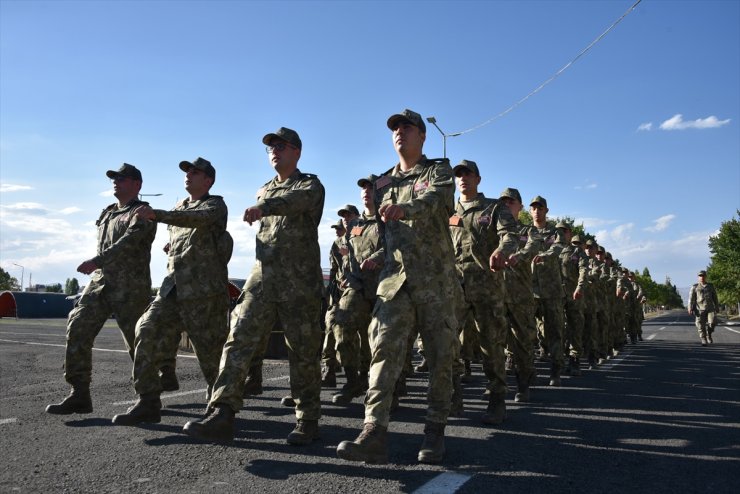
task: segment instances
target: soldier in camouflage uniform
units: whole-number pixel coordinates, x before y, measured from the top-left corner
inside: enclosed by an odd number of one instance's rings
[[[706,271],[702,270],[698,273],[698,282],[691,287],[688,313],[695,316],[695,324],[698,331],[702,346],[706,346],[709,343],[713,343],[712,335],[716,322],[716,313],[719,308],[719,303],[716,291],[712,283],[706,282]]]
[[[220,370],[209,406],[210,412],[203,420],[187,422],[183,431],[193,437],[209,441],[228,441],[234,438],[234,417],[243,405],[243,384],[248,367],[266,332],[271,332],[276,322],[282,326],[289,354],[291,396],[295,403],[297,425],[287,438],[290,445],[308,445],[319,436],[318,421],[321,414],[320,396],[321,386],[320,354],[322,335],[320,322],[323,285],[318,238],[318,230],[323,210],[325,194],[324,187],[316,176],[301,172],[297,167],[303,145],[295,130],[282,127],[275,132],[264,135],[262,142],[266,144],[271,163],[277,174],[257,192],[257,203],[245,210],[244,220],[250,224],[260,220],[256,250],[256,262],[240,296],[238,304],[232,312],[230,332],[222,353]]]
[[[425,438],[418,455],[418,461],[434,463],[441,461],[444,455],[444,431],[451,404],[453,345],[458,333],[453,304],[460,285],[448,283],[454,276],[454,255],[448,229],[448,221],[454,210],[454,180],[448,159],[432,160],[425,157],[422,150],[427,131],[422,116],[410,110],[390,116],[387,122],[399,160],[398,164],[380,176],[375,182],[375,200],[378,216],[382,222],[381,231],[386,257],[379,279],[378,298],[369,329],[372,357],[368,389],[365,400],[365,421],[363,430],[355,441],[343,441],[337,448],[338,457],[348,460],[381,463],[387,461],[387,431],[394,388],[405,363],[410,328],[418,329],[421,334],[429,367],[428,405],[425,429]]]
[[[530,396],[529,386],[536,378],[536,372],[533,363],[533,346],[536,340],[535,301],[532,289],[532,278],[531,261],[537,250],[534,239],[530,234],[530,228],[520,223],[518,218],[523,206],[519,191],[514,188],[506,188],[500,195],[500,200],[506,204],[517,221],[518,250],[507,259],[507,267],[504,271],[505,291],[505,308],[510,330],[507,342],[516,368],[517,388],[515,402],[527,402]]]
[[[582,342],[584,323],[584,294],[586,289],[588,272],[588,257],[581,249],[581,238],[577,235],[572,237],[572,227],[566,223],[560,222],[556,226],[562,233],[566,244],[560,254],[562,280],[565,293],[565,313],[566,323],[565,328],[564,349],[568,354],[567,370],[570,375],[575,376],[581,375],[580,358],[583,353],[583,346]]]
[[[139,220],[134,213],[137,209],[148,204],[137,199],[143,181],[140,171],[132,165],[124,163],[117,171],[109,170],[106,174],[113,182],[114,194],[118,201],[104,209],[96,224],[98,229],[97,255],[79,264],[77,271],[92,276],[76,306],[68,316],[64,376],[72,388],[71,394],[60,403],[47,406],[46,411],[52,414],[92,413],[92,403],[89,389],[92,371],[92,349],[94,341],[107,319],[114,314],[131,357],[134,353],[134,336],[136,322],[150,301],[151,280],[149,268],[151,247],[156,231],[156,225]]]
[[[457,275],[464,296],[457,308],[457,321],[464,321],[471,315],[478,333],[483,356],[483,369],[489,381],[490,390],[488,407],[482,418],[483,423],[496,425],[502,423],[506,417],[505,395],[507,391],[504,348],[507,335],[507,325],[504,306],[505,296],[505,287],[502,270],[493,271],[492,266],[501,266],[518,248],[517,225],[509,209],[503,201],[486,197],[477,191],[481,178],[477,163],[464,159],[453,170],[460,195],[454,214],[449,220],[449,227],[454,249]]]
[[[198,158],[192,162],[182,161],[178,166],[185,174],[185,189],[190,194],[171,211],[155,210],[148,207],[141,208],[136,212],[140,219],[167,224],[170,236],[168,255],[168,270],[155,299],[138,321],[136,328],[136,345],[133,373],[135,390],[140,399],[125,413],[113,417],[113,423],[119,425],[133,425],[144,422],[160,422],[162,385],[157,377],[157,364],[161,358],[163,342],[170,342],[183,331],[187,332],[210,391],[218,373],[220,352],[227,335],[229,302],[227,265],[234,243],[226,230],[228,210],[222,197],[209,194],[216,177],[216,171],[208,160]]]
[[[538,252],[532,260],[533,282],[533,290],[537,305],[535,313],[539,333],[543,347],[551,362],[550,381],[550,386],[560,386],[560,373],[564,366],[564,357],[563,338],[564,328],[563,311],[565,294],[560,273],[560,260],[559,256],[565,244],[561,234],[558,230],[547,225],[546,215],[548,211],[547,202],[542,196],[536,196],[530,203],[530,211],[533,221],[533,225],[530,229],[531,234],[537,239],[537,246]]]
[[[606,255],[606,251],[603,245],[597,247],[596,257],[602,265],[602,274],[601,281],[603,286],[604,306],[603,316],[604,322],[600,345],[605,358],[611,358],[613,355],[612,343],[614,330],[614,304],[616,289],[616,283],[611,276],[611,267]]]
[[[336,232],[336,237],[330,249],[329,256],[330,265],[329,282],[327,289],[328,305],[325,317],[325,326],[326,330],[322,350],[322,387],[336,387],[336,369],[337,365],[336,342],[333,329],[335,322],[335,311],[342,294],[342,289],[340,285],[340,272],[342,264],[342,259],[346,250],[346,238],[347,228],[341,218],[336,225],[331,225]]]
[[[364,209],[361,216],[346,223],[349,230],[346,243],[347,253],[343,258],[343,278],[342,283],[344,290],[336,311],[336,323],[334,327],[338,358],[344,368],[347,382],[343,388],[331,398],[334,404],[348,405],[354,398],[360,396],[367,390],[369,377],[370,357],[368,330],[371,314],[377,298],[378,276],[384,261],[385,254],[381,244],[374,202],[373,182],[378,177],[372,176],[358,180]]]
[[[604,330],[605,320],[604,314],[605,294],[602,278],[603,274],[603,264],[599,262],[596,256],[598,245],[595,240],[589,239],[585,245],[585,251],[589,257],[589,281],[586,300],[584,335],[584,349],[588,357],[589,367],[593,368],[597,363],[603,363],[605,355],[601,347],[602,335]]]

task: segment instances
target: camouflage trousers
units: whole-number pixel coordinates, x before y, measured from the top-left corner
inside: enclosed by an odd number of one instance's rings
[[[136,322],[149,304],[150,296],[147,292],[140,294],[131,293],[124,300],[116,301],[111,300],[105,294],[85,295],[80,299],[69,315],[67,325],[64,371],[65,380],[70,383],[87,383],[91,382],[92,366],[92,350],[95,339],[108,319],[113,313],[118,324],[126,347],[132,360],[134,356],[135,334]],[[168,357],[174,367],[174,354]]]
[[[563,319],[564,315],[564,309],[563,298],[556,298],[548,299],[536,298],[536,303],[535,316],[537,323],[538,333],[553,365],[562,368],[564,363],[564,350],[563,343],[564,323]]]
[[[418,328],[424,345],[424,355],[429,367],[429,387],[427,395],[427,421],[446,424],[451,405],[453,346],[457,339],[457,323],[454,316],[452,303],[444,299],[421,304],[413,303],[407,288],[403,286],[392,299],[379,298],[374,308],[369,330],[369,337],[372,356],[369,377],[369,387],[365,399],[365,422],[372,422],[384,426],[388,425],[393,392],[397,381],[404,367],[409,343],[409,328]]]
[[[479,336],[479,342],[483,358],[483,370],[489,381],[489,389],[495,393],[505,393],[507,390],[504,349],[507,336],[507,324],[504,305],[501,295],[492,294],[486,299],[466,300],[457,305],[457,321],[466,321],[469,316],[473,319],[475,329]]]
[[[325,331],[321,353],[321,362],[323,366],[332,368],[338,366],[335,333],[337,304],[329,306],[325,316]]]
[[[700,338],[705,338],[713,333],[716,323],[715,317],[716,313],[712,311],[703,310],[696,313],[695,322]]]
[[[517,373],[521,382],[528,382],[529,379],[535,372],[533,360],[533,346],[536,340],[536,325],[534,317],[534,305],[521,300],[511,301],[507,299],[505,307],[510,333],[507,339],[507,343],[517,369]]]
[[[371,318],[374,301],[368,300],[361,291],[348,286],[344,291],[336,310],[333,330],[336,343],[337,360],[343,367],[358,369],[362,372],[368,372],[370,365],[370,354],[368,334],[368,328]]]
[[[461,358],[468,361],[474,360],[481,356],[480,343],[479,335],[473,317],[468,317],[465,321],[459,338],[461,346]],[[504,309],[502,304],[502,315]]]
[[[297,419],[318,420],[321,414],[320,394],[321,388],[320,356],[322,336],[320,324],[321,300],[318,295],[296,294],[291,304],[266,299],[259,289],[254,292],[243,291],[231,317],[231,329],[221,355],[221,362],[210,405],[227,405],[236,413],[242,408],[244,382],[251,362],[264,340],[265,334],[271,332],[276,323],[280,324],[284,332],[288,352],[291,395],[296,404],[295,411]]]
[[[565,330],[565,343],[564,350],[567,351],[569,356],[575,358],[579,358],[584,355],[583,348],[583,336],[585,321],[583,304],[583,300],[572,300],[572,298],[566,298],[565,307],[565,317],[566,321]]]
[[[134,386],[138,395],[162,392],[158,373],[162,360],[175,353],[182,331],[186,332],[192,344],[202,372],[209,387],[212,387],[218,373],[219,359],[228,329],[228,298],[225,294],[194,299],[178,300],[175,289],[164,298],[158,295],[139,320],[136,327],[136,342],[133,372]]]

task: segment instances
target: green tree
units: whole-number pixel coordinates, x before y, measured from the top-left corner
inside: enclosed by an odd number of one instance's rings
[[[720,303],[734,306],[740,303],[740,222],[737,217],[722,223],[718,235],[710,237],[708,243],[712,255],[710,264],[707,270],[707,279],[715,286]],[[736,210],[736,214],[740,219],[740,210]]]
[[[13,277],[7,272],[4,269],[0,268],[0,290],[19,290],[19,284],[17,278]]]
[[[63,289],[61,283],[56,283],[58,284],[47,285],[46,290],[46,292],[53,293],[62,293]]]
[[[78,293],[80,288],[78,280],[75,278],[68,278],[65,283],[64,293],[68,295],[74,295]]]

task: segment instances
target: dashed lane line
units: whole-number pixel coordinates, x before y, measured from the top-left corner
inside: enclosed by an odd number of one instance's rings
[[[412,492],[412,494],[445,494],[454,493],[472,477],[472,475],[453,472],[443,472]]]
[[[649,341],[650,340],[654,339],[657,335],[658,334],[653,334],[649,336],[645,339]]]
[[[723,328],[727,330],[735,333],[740,334],[740,331],[733,329],[730,328],[726,326],[723,326]]]
[[[0,425],[3,425],[17,422],[17,418],[13,417],[13,418],[0,419]]]

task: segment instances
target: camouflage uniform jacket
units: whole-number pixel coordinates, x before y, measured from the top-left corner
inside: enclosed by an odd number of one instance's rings
[[[537,250],[536,242],[535,238],[530,235],[530,227],[523,225],[517,221],[518,248],[515,253],[518,258],[517,264],[504,270],[504,277],[507,303],[527,303],[530,305],[534,304],[532,288],[532,278],[531,261]]]
[[[532,264],[532,269],[533,291],[535,298],[549,299],[550,298],[563,298],[565,295],[563,288],[561,274],[561,262],[559,256],[565,244],[562,234],[552,227],[537,228],[531,225],[530,232],[536,241],[537,255],[544,258],[544,262]]]
[[[175,288],[178,301],[223,294],[228,297],[228,274],[227,267],[228,259],[222,251],[221,240],[226,233],[228,209],[222,197],[206,194],[195,202],[188,199],[182,200],[172,211],[154,210],[156,221],[167,224],[169,233],[168,272],[161,285],[159,295],[164,298]]]
[[[689,307],[695,312],[703,311],[712,312],[716,312],[719,307],[718,297],[715,289],[712,283],[695,283],[690,290],[690,303]]]
[[[342,271],[343,259],[346,253],[346,237],[342,236],[335,239],[330,249],[329,257],[330,263],[329,282],[327,290],[329,299],[328,301],[329,305],[336,305],[341,297],[342,290],[340,286],[342,277],[341,273]]]
[[[249,278],[244,287],[245,291],[261,291],[264,299],[280,302],[293,301],[297,294],[322,297],[324,291],[318,239],[318,226],[321,220],[325,196],[324,188],[316,175],[303,173],[297,169],[282,183],[275,177],[258,191],[256,207],[260,208],[263,214],[256,240],[256,261]]]
[[[566,245],[560,253],[562,283],[568,300],[572,300],[573,293],[579,288],[585,293],[588,280],[588,255],[579,247],[572,245]]]
[[[479,194],[473,201],[465,202],[458,200],[454,214],[449,220],[449,228],[454,250],[458,278],[469,300],[473,297],[484,298],[493,295],[501,296],[505,287],[502,274],[491,271],[489,261],[490,256],[497,251],[501,252],[508,258],[518,248],[517,225],[509,208],[502,202],[495,199],[486,198],[483,194]]]
[[[605,278],[609,276],[605,273],[606,265],[594,257],[589,259],[589,295],[590,299],[589,303],[592,303],[595,311],[602,311],[606,309],[606,285]]]
[[[120,209],[114,203],[103,210],[96,223],[98,227],[97,238],[97,255],[92,259],[98,267],[92,274],[90,281],[83,292],[86,297],[97,296],[104,292],[111,300],[124,301],[134,294],[149,293],[151,289],[150,264],[151,246],[156,234],[156,223],[139,220],[133,212],[141,206],[147,206],[148,203],[134,199]]]
[[[392,299],[405,283],[414,303],[420,304],[434,301],[454,299],[459,295],[459,285],[448,282],[455,277],[453,248],[448,229],[448,221],[454,210],[454,180],[452,170],[447,159],[430,160],[423,156],[409,172],[402,172],[399,164],[381,175],[374,183],[376,211],[385,205],[397,204],[401,207],[405,215],[403,219],[382,224],[381,235],[386,257],[379,278],[378,296],[387,299]]]
[[[361,291],[367,299],[372,300],[376,298],[380,269],[363,271],[359,268],[363,261],[369,259],[382,267],[384,261],[385,253],[381,242],[377,220],[375,216],[367,216],[364,212],[349,229],[347,244],[348,250],[348,255],[344,257],[344,277],[349,286],[356,290]]]

